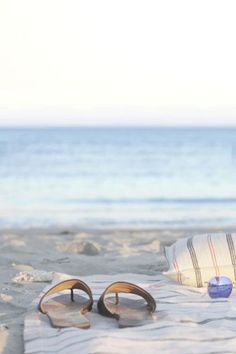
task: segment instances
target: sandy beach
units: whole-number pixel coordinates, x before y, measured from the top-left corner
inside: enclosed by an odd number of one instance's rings
[[[236,50],[234,45],[236,2],[197,1],[69,1],[12,1],[2,0],[0,8],[0,36],[1,42],[0,69],[0,354],[131,354],[183,354],[209,354],[236,353],[236,153]],[[91,287],[94,305],[87,315],[96,318],[87,331],[77,328],[78,304],[73,301],[73,284],[68,312],[68,304],[54,316],[70,319],[69,326],[53,327],[48,311],[37,312],[42,291],[67,277],[79,278]],[[114,281],[135,283],[152,294],[151,306],[139,306],[140,301],[124,307],[118,295],[120,288],[114,286],[116,311],[109,314],[115,319],[127,321],[112,330],[108,317],[102,324],[99,298]],[[223,235],[225,249],[220,241],[215,248],[210,233],[234,233]],[[164,249],[184,237],[191,237],[166,251],[170,267],[169,273]],[[153,325],[145,321],[140,324],[141,316],[149,320],[147,309],[154,313]],[[131,291],[132,286],[126,286],[132,297],[145,291]],[[206,234],[197,244],[192,236]],[[130,331],[115,331],[121,327]],[[235,292],[228,300],[229,291]]]
[[[59,272],[81,277],[96,274],[121,274],[122,281],[122,273],[135,273],[153,275],[161,272],[168,267],[163,253],[163,246],[172,244],[176,239],[195,234],[211,231],[234,231],[234,227],[221,229],[211,228],[180,229],[130,230],[93,229],[89,230],[75,229],[28,229],[24,230],[10,229],[1,231],[0,262],[0,282],[1,286],[0,297],[0,353],[7,354],[20,354],[24,353],[23,334],[23,326],[24,316],[29,305],[50,280],[53,272]]]

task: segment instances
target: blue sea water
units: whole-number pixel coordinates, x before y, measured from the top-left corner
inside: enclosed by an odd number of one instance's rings
[[[0,128],[0,223],[1,227],[16,226],[27,226],[73,225],[94,227],[98,226],[159,227],[204,225],[236,225],[236,129],[204,128],[76,128]]]

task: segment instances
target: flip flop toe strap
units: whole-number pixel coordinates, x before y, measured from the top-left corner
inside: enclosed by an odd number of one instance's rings
[[[151,294],[142,288],[134,284],[126,282],[116,282],[111,284],[111,285],[107,287],[99,299],[97,304],[99,313],[105,316],[119,318],[119,315],[110,311],[106,305],[105,298],[107,294],[114,293],[116,298],[116,304],[118,304],[119,300],[118,293],[131,293],[139,296],[145,299],[150,312],[154,312],[156,308],[156,303],[154,299],[151,295]]]
[[[91,290],[87,284],[82,281],[78,279],[68,279],[70,280],[63,281],[57,284],[53,287],[48,290],[41,298],[38,307],[41,312],[45,314],[46,312],[44,308],[44,300],[49,296],[55,294],[64,290],[70,290],[71,292],[71,301],[74,301],[74,295],[73,290],[76,289],[84,291],[89,297],[89,300],[84,309],[82,309],[82,312],[85,313],[89,311],[91,311],[93,304],[93,299]]]

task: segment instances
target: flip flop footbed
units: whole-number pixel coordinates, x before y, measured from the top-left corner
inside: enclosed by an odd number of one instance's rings
[[[90,324],[89,320],[82,314],[84,308],[88,305],[89,301],[88,299],[84,297],[74,293],[74,301],[71,301],[70,294],[64,294],[58,295],[48,300],[43,304],[45,313],[47,314],[53,327],[57,327],[62,328],[66,327],[89,328]]]
[[[123,328],[124,327],[132,327],[139,326],[153,322],[153,318],[152,314],[148,308],[146,302],[142,299],[136,300],[125,297],[119,296],[119,301],[117,305],[115,296],[110,296],[105,298],[104,302],[107,309],[117,317],[119,322],[119,327]]]

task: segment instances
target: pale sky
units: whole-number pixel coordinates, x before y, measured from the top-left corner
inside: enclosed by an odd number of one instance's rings
[[[236,0],[28,0],[0,0],[0,125],[35,125],[39,124],[60,125],[69,124],[124,125],[128,124],[145,125],[200,125],[236,125]]]

